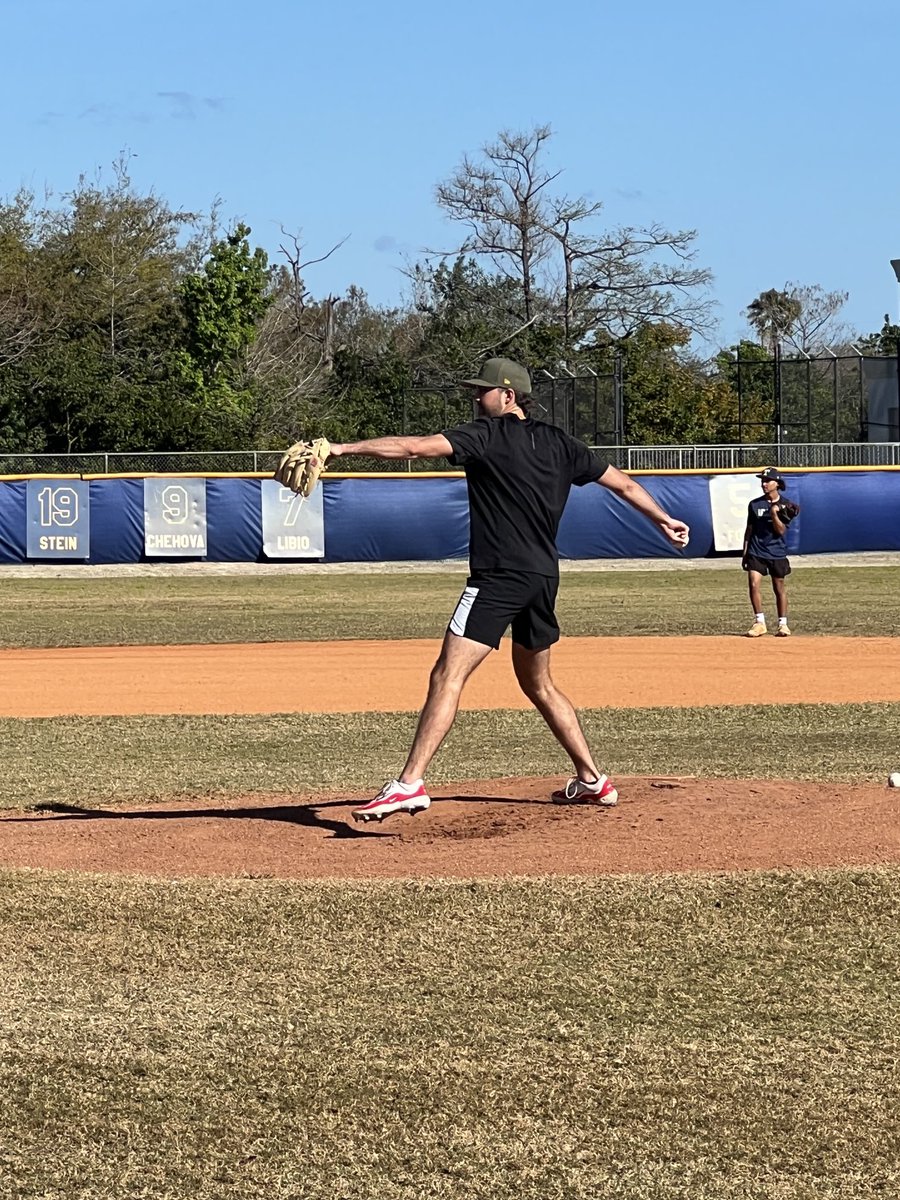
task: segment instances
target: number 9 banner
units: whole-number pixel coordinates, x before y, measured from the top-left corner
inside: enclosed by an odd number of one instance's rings
[[[145,478],[144,483],[144,496],[145,556],[150,557],[205,557],[207,553],[206,481],[202,478]]]

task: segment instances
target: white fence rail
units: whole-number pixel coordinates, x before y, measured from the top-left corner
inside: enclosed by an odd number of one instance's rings
[[[667,471],[675,470],[726,471],[774,464],[782,468],[900,466],[900,442],[879,443],[814,443],[757,445],[617,446],[596,447],[599,453],[621,469]]]

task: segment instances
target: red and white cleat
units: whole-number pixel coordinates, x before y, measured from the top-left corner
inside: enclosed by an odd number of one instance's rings
[[[403,784],[396,780],[389,781],[371,801],[352,811],[352,816],[355,821],[366,822],[373,820],[381,821],[386,817],[398,812],[407,812],[411,815],[428,809],[432,801],[425,790],[424,781],[420,779],[413,784]]]
[[[597,781],[592,783],[587,783],[577,778],[570,779],[563,789],[555,790],[550,797],[554,804],[593,804],[608,807],[616,806],[618,799],[618,791],[606,775],[601,775]]]

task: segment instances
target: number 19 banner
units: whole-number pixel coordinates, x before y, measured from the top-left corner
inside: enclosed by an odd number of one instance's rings
[[[89,485],[86,481],[76,480],[70,481],[33,479],[26,483],[26,522],[27,526],[26,553],[28,559],[88,559],[90,554]]]
[[[150,557],[205,557],[207,552],[206,480],[201,478],[190,478],[175,480],[163,478],[144,478],[144,493],[145,556]]]
[[[306,500],[273,480],[262,480],[261,485],[261,503],[264,554],[269,558],[321,558],[325,555],[323,488],[319,485]]]

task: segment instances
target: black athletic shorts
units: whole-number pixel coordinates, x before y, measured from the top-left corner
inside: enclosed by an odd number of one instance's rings
[[[510,625],[514,642],[529,650],[546,649],[559,640],[560,633],[554,610],[559,582],[558,578],[514,570],[499,569],[472,573],[449,623],[450,632],[498,650],[502,636]]]
[[[757,572],[763,576],[770,575],[774,578],[784,578],[791,573],[791,567],[788,558],[772,559],[763,559],[749,554],[745,559],[748,570]]]

